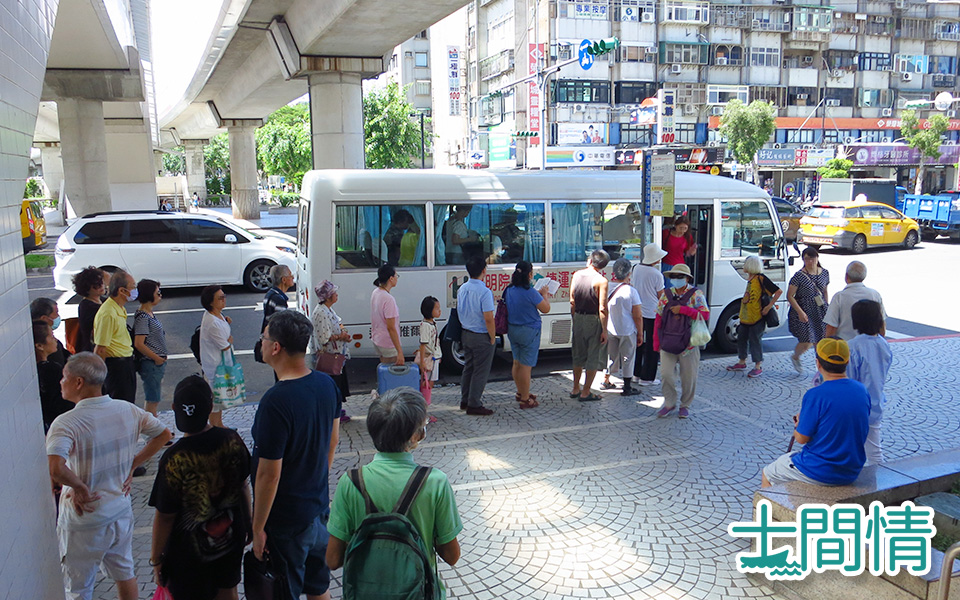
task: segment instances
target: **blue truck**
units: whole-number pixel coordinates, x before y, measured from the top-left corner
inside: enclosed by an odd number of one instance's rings
[[[917,221],[921,228],[921,238],[928,241],[936,239],[940,235],[947,236],[955,240],[960,239],[960,191],[943,191],[935,195],[919,195],[909,194],[905,195],[902,206],[897,206],[905,215]]]

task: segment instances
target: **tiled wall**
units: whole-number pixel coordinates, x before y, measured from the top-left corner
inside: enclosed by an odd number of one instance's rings
[[[19,209],[25,182],[42,81],[58,0],[0,0],[0,515],[0,539],[4,548],[0,553],[0,598],[21,599],[48,599],[63,598],[55,530],[55,514],[47,472],[32,339],[29,328],[28,295],[21,249]]]

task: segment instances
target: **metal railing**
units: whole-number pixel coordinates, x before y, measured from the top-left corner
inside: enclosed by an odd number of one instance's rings
[[[956,542],[948,548],[944,554],[940,576],[940,582],[937,596],[938,600],[947,600],[949,593],[954,560],[960,555],[960,542]]]

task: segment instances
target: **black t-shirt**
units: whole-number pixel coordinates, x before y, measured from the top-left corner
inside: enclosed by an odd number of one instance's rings
[[[63,365],[49,360],[37,364],[39,388],[43,421],[46,430],[56,417],[70,410],[74,407],[73,403],[62,398],[60,383],[63,373]]]
[[[177,515],[173,530],[164,553],[169,557],[193,561],[208,562],[243,549],[246,534],[250,529],[250,518],[245,507],[243,489],[249,473],[250,455],[241,437],[233,430],[213,427],[207,431],[183,438],[166,451],[160,460],[149,505],[164,513]]]
[[[93,325],[95,317],[101,305],[86,298],[83,298],[78,305],[78,319],[79,323],[76,344],[76,352],[93,351]]]
[[[319,515],[329,513],[328,455],[334,419],[339,419],[343,399],[340,391],[330,376],[313,370],[309,375],[297,379],[279,381],[264,394],[260,402],[251,431],[254,441],[252,474],[255,483],[257,463],[260,458],[271,460],[283,459],[281,474],[276,495],[267,524],[280,527],[309,523]]]

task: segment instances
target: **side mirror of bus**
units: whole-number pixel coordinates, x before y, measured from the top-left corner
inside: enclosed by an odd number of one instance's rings
[[[793,266],[795,262],[795,257],[791,256],[789,256],[788,259],[788,264],[789,266]]]

